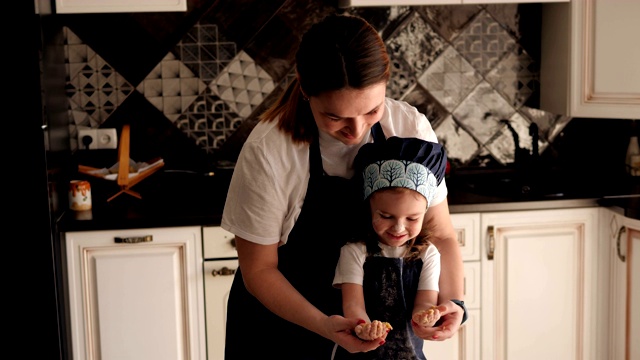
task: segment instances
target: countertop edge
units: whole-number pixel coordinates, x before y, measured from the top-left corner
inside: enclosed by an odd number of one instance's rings
[[[570,208],[598,207],[603,205],[598,204],[599,198],[586,198],[584,199],[575,199],[553,200],[533,201],[511,202],[479,203],[475,204],[457,204],[449,205],[449,210],[451,214],[460,213],[498,211],[512,211],[535,210],[561,209]]]

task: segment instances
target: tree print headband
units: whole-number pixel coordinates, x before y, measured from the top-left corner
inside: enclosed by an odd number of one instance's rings
[[[427,199],[427,204],[430,205],[436,193],[436,189],[444,177],[446,166],[446,153],[443,147],[439,144],[415,138],[407,138],[391,137],[385,141],[366,144],[361,148],[354,161],[355,169],[362,174],[363,199],[367,199],[374,192],[381,189],[391,187],[403,187],[417,191]]]

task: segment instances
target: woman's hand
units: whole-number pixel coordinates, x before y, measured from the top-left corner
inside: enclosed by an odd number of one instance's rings
[[[450,301],[445,303],[438,306],[441,317],[441,324],[436,327],[425,327],[421,326],[414,321],[412,321],[412,327],[415,335],[425,340],[440,341],[451,338],[459,330],[464,312],[461,307]]]
[[[355,335],[354,330],[361,322],[363,320],[345,318],[337,315],[333,315],[328,317],[325,322],[325,327],[329,335],[327,337],[349,352],[351,353],[366,352],[373,350],[384,344],[388,332],[386,330],[382,332],[382,336],[369,341],[363,340]]]

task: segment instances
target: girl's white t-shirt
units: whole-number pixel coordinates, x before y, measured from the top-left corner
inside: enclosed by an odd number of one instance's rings
[[[340,284],[346,283],[363,284],[364,271],[363,267],[367,256],[366,246],[362,241],[355,243],[348,243],[342,247],[333,282],[334,287],[339,287]],[[430,290],[439,291],[440,261],[440,254],[435,246],[431,245],[420,254],[423,264],[419,279],[418,290]],[[380,243],[378,243],[382,251],[382,256],[390,258],[402,258],[407,247],[393,247]]]
[[[309,144],[295,144],[289,136],[278,129],[277,122],[259,122],[254,128],[244,144],[234,169],[226,200],[221,223],[222,228],[246,240],[261,244],[285,243],[300,213],[308,185],[310,175]],[[412,137],[437,143],[437,137],[425,115],[406,102],[385,98],[385,111],[380,121],[385,136]],[[371,134],[365,136],[362,143],[357,145],[346,145],[326,134],[321,132],[319,139],[324,172],[329,175],[349,178],[353,176],[353,161],[361,145],[374,141]],[[443,179],[430,206],[438,204],[447,197],[447,185]]]

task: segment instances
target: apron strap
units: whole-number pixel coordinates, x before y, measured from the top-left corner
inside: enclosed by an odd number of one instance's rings
[[[374,141],[374,142],[378,142],[378,143],[386,141],[386,137],[379,122],[378,122],[372,126],[371,131]]]

